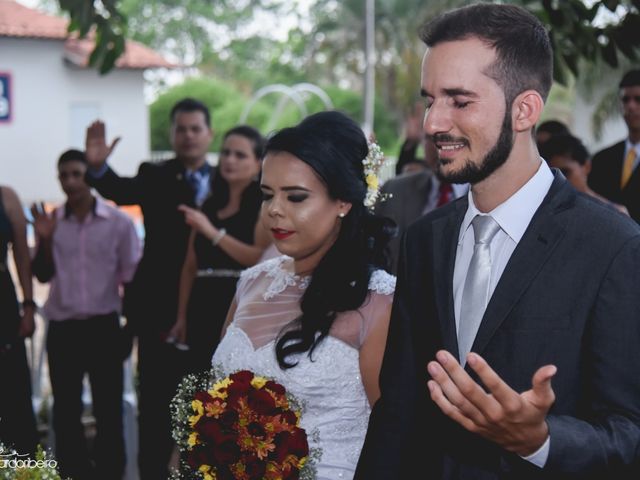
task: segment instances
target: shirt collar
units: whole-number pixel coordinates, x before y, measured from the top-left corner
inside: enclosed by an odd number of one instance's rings
[[[640,157],[640,142],[639,142],[635,144],[631,143],[630,139],[628,137],[625,142],[625,157],[632,148],[635,149],[636,153],[636,157]]]
[[[91,212],[94,217],[98,217],[107,218],[110,216],[110,212],[105,201],[97,197],[93,197],[93,203],[92,207]],[[62,218],[69,219],[72,214],[71,208],[68,203],[65,203],[63,209],[58,209],[58,219]]]
[[[201,178],[210,173],[210,169],[211,167],[206,161],[202,166],[195,170],[185,169],[185,175],[188,177],[193,175],[197,178]]]
[[[541,164],[534,176],[525,183],[520,189],[504,202],[488,213],[499,225],[504,232],[517,244],[524,234],[533,216],[546,196],[554,178],[552,173],[546,162],[541,159]],[[462,243],[472,221],[476,215],[484,215],[474,204],[472,192],[468,191],[468,208],[462,223],[458,243]]]

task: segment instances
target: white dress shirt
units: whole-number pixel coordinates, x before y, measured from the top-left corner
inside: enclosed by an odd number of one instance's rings
[[[501,228],[490,242],[491,272],[489,295],[491,297],[511,256],[529,225],[533,217],[549,190],[554,178],[552,173],[546,162],[541,160],[540,167],[531,179],[507,200],[488,213],[498,224]],[[458,242],[454,269],[453,286],[455,321],[457,332],[459,325],[463,290],[467,273],[474,249],[474,238],[472,220],[477,215],[486,215],[477,209],[474,203],[472,192],[468,191],[468,208],[461,226]],[[532,455],[523,458],[540,467],[544,466],[548,456],[550,440],[549,436],[540,449]]]

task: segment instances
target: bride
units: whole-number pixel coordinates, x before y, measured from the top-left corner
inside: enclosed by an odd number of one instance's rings
[[[273,378],[306,405],[300,424],[309,433],[316,430],[322,455],[317,465],[317,479],[351,479],[363,444],[371,407],[379,397],[378,379],[387,333],[395,281],[394,277],[385,272],[384,248],[394,229],[390,222],[374,215],[364,206],[367,190],[377,186],[370,177],[368,187],[363,164],[369,159],[367,141],[361,129],[349,118],[339,112],[323,112],[308,117],[295,127],[282,130],[271,138],[267,145],[261,182],[263,197],[261,219],[282,255],[243,271],[228,314],[222,339],[211,361],[228,373],[245,369]]]

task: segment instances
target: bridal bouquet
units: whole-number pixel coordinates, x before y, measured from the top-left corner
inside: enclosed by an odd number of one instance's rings
[[[173,479],[230,480],[267,480],[314,479],[313,465],[316,452],[310,456],[307,434],[299,425],[302,407],[280,384],[246,370],[237,372],[225,377],[214,369],[201,375],[188,375],[181,383],[171,405],[173,424],[173,436],[181,451],[180,473],[174,474]]]

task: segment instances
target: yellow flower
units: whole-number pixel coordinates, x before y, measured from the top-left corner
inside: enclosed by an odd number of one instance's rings
[[[204,407],[201,401],[199,400],[193,400],[191,404],[193,411],[197,413],[197,414],[201,416],[204,412]]]
[[[198,442],[197,443],[198,437],[198,433],[196,432],[191,432],[188,439],[188,443],[189,447],[194,447]]]
[[[255,377],[251,380],[251,384],[255,389],[260,389],[267,383],[267,379],[263,377],[253,376]]]
[[[228,395],[226,391],[222,393],[220,390],[228,387],[233,381],[228,378],[226,378],[214,384],[211,390],[207,392],[214,398],[226,399]]]
[[[216,480],[216,476],[215,471],[212,471],[212,467],[208,465],[204,464],[197,469],[203,474],[203,476],[204,480]]]
[[[369,188],[377,190],[379,185],[377,176],[374,174],[368,174],[366,177],[366,182]]]
[[[298,465],[298,469],[302,469],[304,466],[307,460],[307,457],[303,457],[299,460]]]
[[[190,427],[194,427],[197,422],[199,421],[202,416],[203,415],[193,415],[195,416],[190,416],[188,419]]]

